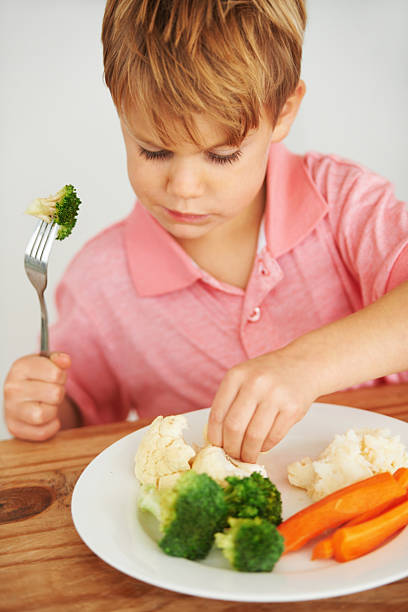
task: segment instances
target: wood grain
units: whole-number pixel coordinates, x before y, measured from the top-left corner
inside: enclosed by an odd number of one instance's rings
[[[53,501],[54,495],[53,489],[49,487],[39,486],[26,486],[22,487],[12,487],[0,490],[0,524],[26,519],[42,512],[48,508]]]
[[[268,604],[231,602],[193,597],[161,589],[128,577],[107,565],[92,553],[79,538],[72,523],[70,505],[73,488],[81,472],[96,455],[115,441],[139,427],[146,425],[147,421],[135,423],[121,423],[63,431],[47,443],[34,443],[15,440],[0,441],[0,612],[72,612],[113,612],[126,611],[151,612],[157,610],[173,612],[205,611],[210,607],[212,612],[261,612],[274,610],[280,612],[314,612],[317,603],[320,612],[339,610],[350,612],[371,612],[375,605],[382,612],[401,612],[408,609],[408,578],[382,587],[342,597],[309,602]],[[386,414],[408,421],[408,385],[395,385],[343,392],[319,398],[320,401],[353,406]]]

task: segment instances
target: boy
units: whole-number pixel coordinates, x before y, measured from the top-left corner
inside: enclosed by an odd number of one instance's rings
[[[319,395],[386,376],[389,381],[408,380],[408,331],[404,312],[408,297],[408,214],[387,182],[355,164],[334,157],[311,153],[302,157],[290,154],[281,144],[291,128],[306,89],[300,77],[302,39],[306,17],[301,0],[196,1],[188,0],[111,0],[107,3],[103,28],[105,77],[119,114],[127,155],[129,179],[139,200],[130,216],[90,241],[73,261],[56,293],[60,317],[51,334],[54,352],[49,360],[33,354],[14,363],[5,383],[5,412],[10,432],[21,438],[44,440],[63,427],[125,419],[132,407],[143,417],[183,412],[211,405],[208,434],[210,441],[225,448],[228,454],[249,462],[279,442]]]

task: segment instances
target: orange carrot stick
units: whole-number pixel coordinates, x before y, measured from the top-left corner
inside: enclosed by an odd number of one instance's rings
[[[394,478],[407,490],[408,490],[408,467],[402,467],[398,469],[393,473]]]
[[[332,540],[334,551],[334,557],[337,561],[344,562],[357,558],[375,549],[385,542],[388,538],[403,527],[408,524],[408,501],[404,501],[393,508],[370,520],[351,527],[346,526],[339,529],[333,534]]]
[[[371,519],[375,517],[405,500],[405,494],[402,497],[387,501],[367,511],[362,514],[355,517],[347,522],[347,526],[352,526]],[[404,467],[401,467],[393,473],[393,476],[398,482],[407,492],[408,489],[408,468]]]
[[[404,495],[389,501],[382,503],[375,507],[361,514],[354,517],[354,518],[347,522],[345,526],[353,526],[358,524],[372,519],[378,516],[389,509],[399,504],[406,499],[406,494]]]
[[[284,553],[297,550],[310,540],[328,529],[338,527],[363,512],[386,502],[404,496],[405,490],[389,472],[384,472],[370,477],[347,486],[332,493],[320,500],[312,504],[285,520],[277,527],[284,539],[285,545]]]
[[[332,536],[332,534],[316,543],[313,549],[311,558],[312,560],[321,559],[328,559],[333,557],[334,551]]]
[[[350,527],[369,520],[378,516],[387,510],[399,504],[406,499],[406,495],[386,502],[356,516],[344,525],[346,527]],[[334,533],[331,533],[329,536],[317,542],[313,549],[311,559],[311,560],[332,558],[334,553],[333,538]]]

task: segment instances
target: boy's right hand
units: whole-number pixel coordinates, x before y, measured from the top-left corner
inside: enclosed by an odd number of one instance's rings
[[[18,438],[34,441],[43,441],[53,437],[62,425],[58,417],[59,406],[63,403],[65,394],[65,386],[67,375],[66,370],[70,367],[71,361],[69,356],[65,353],[52,353],[49,358],[38,355],[27,355],[14,362],[6,378],[4,386],[4,404],[6,424],[11,434]]]

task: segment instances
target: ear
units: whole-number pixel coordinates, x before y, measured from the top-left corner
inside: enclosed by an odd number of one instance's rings
[[[287,136],[300,107],[303,98],[306,92],[306,86],[304,81],[300,80],[294,92],[286,101],[275,126],[272,135],[271,142],[280,142]]]

